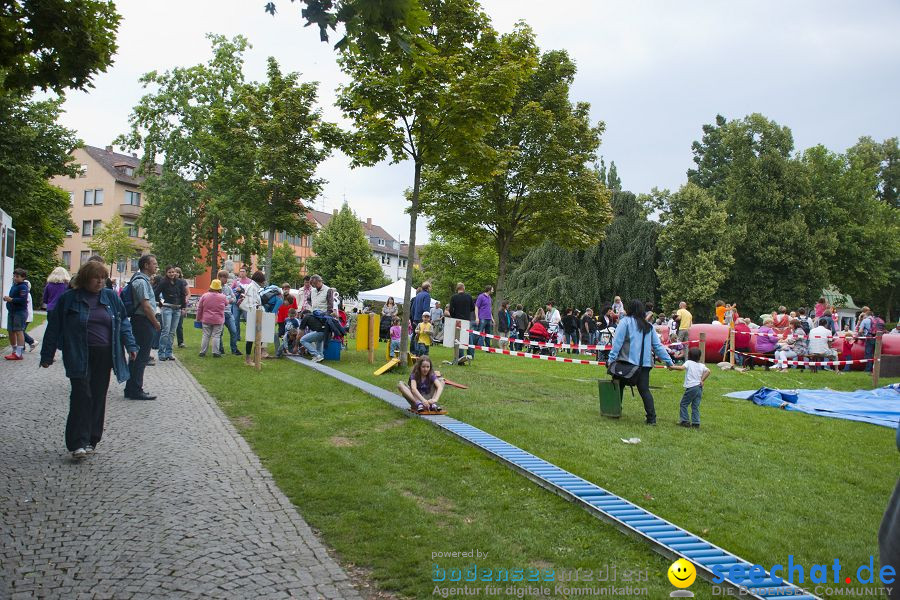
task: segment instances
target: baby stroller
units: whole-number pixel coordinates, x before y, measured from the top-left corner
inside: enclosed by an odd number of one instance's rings
[[[532,325],[527,334],[527,339],[531,342],[556,343],[556,334],[550,332],[542,322],[539,321]],[[555,349],[540,346],[532,343],[528,347],[527,351],[531,353],[538,354],[555,355]]]
[[[610,326],[597,332],[597,345],[604,346],[611,346],[615,333],[615,327],[610,325]],[[598,349],[596,352],[597,360],[601,362],[606,362],[609,354],[610,350],[606,349]]]

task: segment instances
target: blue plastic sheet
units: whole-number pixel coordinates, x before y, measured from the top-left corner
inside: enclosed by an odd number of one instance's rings
[[[816,415],[869,423],[897,429],[900,418],[900,385],[893,384],[873,390],[858,390],[851,392],[844,392],[822,389],[777,390],[766,387],[755,390],[733,392],[725,395],[727,397],[752,400],[755,404],[774,407]]]

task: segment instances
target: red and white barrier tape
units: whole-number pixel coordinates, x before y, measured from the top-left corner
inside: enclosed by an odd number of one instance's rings
[[[605,366],[607,362],[546,355],[510,350],[477,345],[459,343],[458,348],[469,348],[479,350],[490,353],[500,354],[515,357],[520,357],[557,362],[575,364],[599,366]],[[667,368],[663,365],[654,365],[654,368]]]
[[[541,342],[533,340],[529,340],[506,337],[490,334],[482,333],[477,330],[467,329],[466,332],[481,337],[526,345],[532,345],[544,348],[571,349],[574,350],[609,350],[613,347],[610,345],[586,345],[559,343]]]
[[[866,363],[875,361],[872,359],[861,359],[845,361],[840,360],[834,361],[829,361],[811,362],[803,360],[783,360],[755,354],[751,354],[735,351],[735,354],[773,363],[781,363],[800,366],[841,366]]]

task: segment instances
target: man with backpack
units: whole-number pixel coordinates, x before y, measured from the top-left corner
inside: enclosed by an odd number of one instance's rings
[[[143,377],[149,358],[155,332],[160,331],[161,326],[156,317],[156,297],[150,279],[158,270],[157,258],[153,254],[142,255],[138,262],[139,272],[134,275],[123,290],[122,299],[131,322],[133,335],[139,348],[136,357],[129,362],[130,376],[126,384],[124,392],[125,398],[139,400],[152,400],[157,397],[149,394],[143,390]]]

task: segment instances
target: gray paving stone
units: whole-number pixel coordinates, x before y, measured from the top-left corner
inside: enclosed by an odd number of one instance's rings
[[[0,474],[0,598],[113,598],[118,599],[193,598],[285,598],[318,597],[360,599],[344,571],[333,559],[209,395],[176,360],[147,368],[145,387],[160,398],[152,402],[124,400],[121,387],[112,382],[107,403],[106,431],[95,455],[78,464],[71,460],[63,442],[69,387],[60,359],[50,369],[40,369],[37,350],[20,362],[0,361]]]

